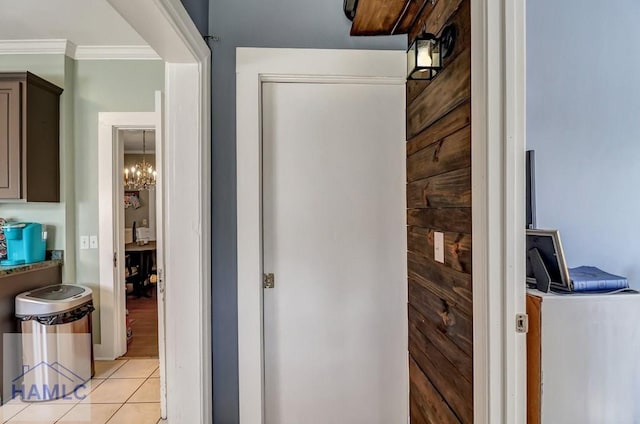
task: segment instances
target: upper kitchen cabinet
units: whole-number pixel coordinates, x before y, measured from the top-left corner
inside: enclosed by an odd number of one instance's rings
[[[59,163],[60,96],[63,90],[47,81],[28,72],[0,73],[0,200],[17,200],[33,202],[56,202],[60,201],[59,176],[60,171]]]

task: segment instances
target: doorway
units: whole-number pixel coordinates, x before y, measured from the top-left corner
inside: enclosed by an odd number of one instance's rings
[[[100,303],[101,343],[95,345],[96,358],[112,360],[127,354],[127,283],[129,283],[133,298],[129,306],[145,306],[145,310],[133,311],[139,315],[129,319],[147,319],[147,323],[141,322],[137,347],[131,354],[136,357],[158,357],[160,384],[160,399],[162,416],[166,417],[165,305],[163,274],[164,255],[163,244],[163,215],[162,118],[162,93],[156,92],[156,112],[99,112],[99,130],[98,141],[101,160],[99,164],[100,239]],[[127,158],[125,151],[128,137],[130,150],[136,151],[135,145],[140,143],[148,131],[153,131],[155,156],[154,167],[156,171],[153,191],[125,183],[134,181],[124,171]],[[131,227],[127,226],[125,206],[128,202],[133,210],[142,209],[141,196],[147,207],[146,215],[133,213],[129,216]],[[136,218],[147,225],[142,228],[136,228],[134,244],[133,222]],[[155,329],[157,346],[148,346]],[[125,188],[139,188],[130,191],[125,203]],[[152,310],[151,302],[156,302],[155,317]],[[128,158],[135,163],[140,158],[133,156]],[[147,163],[146,147],[141,147]],[[130,343],[135,343],[135,332]]]
[[[122,357],[131,358],[157,358],[159,354],[158,339],[158,292],[157,288],[158,276],[158,258],[156,228],[156,182],[157,178],[156,149],[156,132],[154,128],[119,130],[123,143],[124,185],[124,202],[120,206],[124,211],[124,221],[119,223],[124,226],[124,263],[120,263],[119,276],[124,274],[125,280],[118,283],[126,288],[126,352]],[[119,184],[113,189],[120,189]]]
[[[404,136],[404,54],[399,52],[285,49],[237,49],[238,286],[240,422],[332,422],[407,422],[408,386],[406,299]],[[274,274],[274,288],[263,288],[263,275]]]

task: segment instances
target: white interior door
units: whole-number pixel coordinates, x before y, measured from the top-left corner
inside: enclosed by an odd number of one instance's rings
[[[166,378],[166,354],[165,311],[165,295],[164,248],[164,218],[163,214],[164,208],[163,198],[164,162],[163,150],[164,140],[164,105],[162,92],[156,90],[155,97],[155,110],[157,119],[155,137],[156,168],[157,172],[155,192],[156,209],[155,211],[156,245],[156,267],[158,280],[157,285],[158,317],[158,337],[159,359],[161,417],[166,419],[167,415],[166,404],[167,391]]]
[[[275,289],[264,289],[265,424],[386,424],[407,422],[408,400],[405,188],[404,85],[342,83],[272,83],[263,83],[262,96],[263,135],[263,225],[264,273],[275,273]]]

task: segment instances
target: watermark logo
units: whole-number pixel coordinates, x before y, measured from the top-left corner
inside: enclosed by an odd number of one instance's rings
[[[25,365],[23,367],[22,373],[11,381],[11,398],[26,401],[42,401],[58,399],[72,400],[73,399],[82,400],[86,398],[87,388],[85,383],[87,379],[83,378],[57,361],[52,363],[43,361],[33,366]]]

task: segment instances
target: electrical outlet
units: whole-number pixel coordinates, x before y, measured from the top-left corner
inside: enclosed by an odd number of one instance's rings
[[[80,236],[80,249],[84,250],[85,249],[89,249],[89,236]]]
[[[444,263],[444,234],[441,232],[434,232],[434,258],[436,262]]]
[[[98,247],[98,239],[97,235],[91,235],[90,238],[90,242],[89,242],[91,250],[92,249],[97,249]]]

